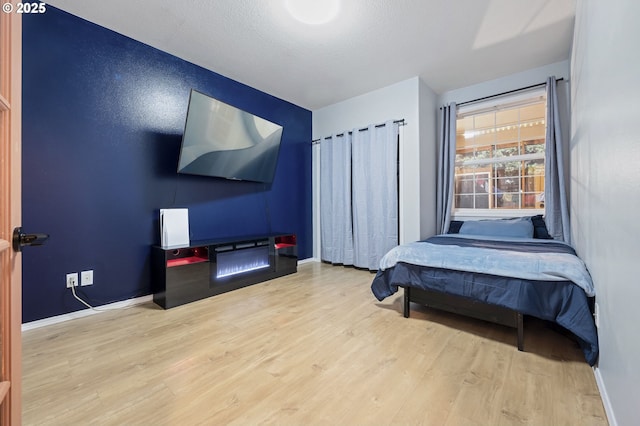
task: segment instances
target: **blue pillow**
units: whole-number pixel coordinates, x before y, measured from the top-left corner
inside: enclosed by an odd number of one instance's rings
[[[545,221],[542,215],[531,216],[532,223],[534,227],[534,238],[545,239],[554,239],[548,232]]]
[[[554,239],[549,233],[544,219],[542,215],[537,215],[535,216],[531,216],[531,220],[534,228],[533,234],[533,238],[542,239]],[[447,233],[450,234],[457,234],[464,222],[459,220],[453,220],[450,222],[450,226]]]
[[[533,238],[534,228],[530,217],[521,217],[523,218],[490,220],[477,220],[465,221],[460,228],[459,234],[506,237]]]
[[[455,234],[459,233],[459,231],[464,222],[464,221],[451,220],[450,223],[449,228],[447,233],[450,234]]]

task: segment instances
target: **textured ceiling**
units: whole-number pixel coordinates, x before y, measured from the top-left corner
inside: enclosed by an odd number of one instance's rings
[[[308,109],[314,110],[418,75],[436,94],[564,60],[569,58],[575,12],[575,0],[342,0],[340,12],[336,20],[321,26],[306,25],[293,19],[285,9],[283,0],[50,0],[49,4],[228,77]]]

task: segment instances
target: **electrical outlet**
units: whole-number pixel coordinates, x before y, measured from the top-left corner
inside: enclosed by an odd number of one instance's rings
[[[70,274],[66,274],[66,287],[69,288],[73,287],[78,285],[78,273],[68,273]]]
[[[84,286],[93,285],[93,270],[87,270],[81,272],[81,286]]]
[[[594,319],[596,327],[598,327],[599,329],[600,323],[600,311],[598,303],[596,302],[594,306]]]

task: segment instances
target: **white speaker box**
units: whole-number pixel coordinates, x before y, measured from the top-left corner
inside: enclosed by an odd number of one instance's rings
[[[160,209],[160,222],[161,242],[162,248],[173,247],[188,246],[190,242],[189,237],[189,226],[188,209],[184,208],[180,208],[176,209]]]

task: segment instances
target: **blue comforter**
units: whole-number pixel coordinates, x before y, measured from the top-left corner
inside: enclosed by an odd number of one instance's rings
[[[598,356],[598,339],[587,296],[593,295],[593,284],[586,268],[570,246],[553,240],[525,239],[511,239],[483,237],[441,235],[422,241],[396,247],[384,256],[371,288],[377,299],[381,300],[395,293],[399,286],[409,286],[457,295],[508,308],[524,314],[555,322],[571,332],[576,336],[589,364],[594,365]]]
[[[533,280],[556,281],[571,281],[582,288],[590,298],[595,295],[593,284],[590,276],[583,261],[577,257],[573,248],[565,243],[553,240],[514,238],[477,237],[464,235],[439,235],[423,241],[406,244],[393,248],[381,259],[380,270],[385,270],[400,262],[418,265],[482,273]]]

